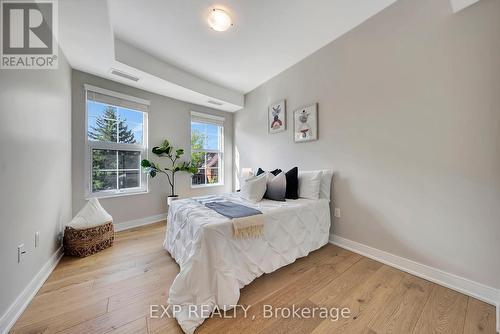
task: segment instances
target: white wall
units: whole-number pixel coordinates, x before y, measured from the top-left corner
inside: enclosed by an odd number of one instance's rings
[[[296,165],[301,169],[334,168],[334,202],[342,211],[342,218],[334,221],[333,232],[339,236],[449,272],[495,288],[500,288],[500,153],[500,0],[484,0],[454,15],[448,0],[400,0],[353,30],[246,95],[245,108],[235,115],[235,167],[289,168]],[[296,107],[313,102],[319,102],[319,141],[299,144],[294,144],[292,112]],[[288,131],[272,135],[267,133],[267,106],[283,97],[287,99]]]
[[[61,51],[59,52],[59,70],[0,70],[0,272],[0,316],[6,312],[9,307],[59,247],[58,236],[64,226],[71,218],[71,71]],[[21,264],[17,264],[17,247],[19,243],[24,243],[27,252]],[[36,230],[40,232],[40,246],[34,249],[34,238]]]
[[[85,135],[85,104],[84,83],[145,99],[151,102],[148,119],[149,125],[149,150],[160,143],[166,137],[174,146],[184,148],[186,152],[184,156],[189,161],[190,149],[190,111],[196,111],[208,113],[225,117],[225,168],[226,172],[224,186],[191,189],[190,176],[186,173],[177,173],[176,178],[176,192],[182,197],[186,197],[207,194],[227,192],[232,190],[232,166],[233,158],[232,154],[233,140],[233,114],[214,110],[209,108],[194,105],[137,89],[79,71],[74,70],[72,77],[73,110],[72,129],[73,133],[72,146],[73,213],[78,212],[85,203],[84,179]],[[149,193],[142,194],[100,199],[101,204],[113,217],[115,223],[121,223],[163,214],[167,212],[166,197],[170,192],[167,180],[160,175],[153,179],[149,180]],[[166,166],[166,160],[157,157],[150,153],[150,159],[157,162],[161,162]]]

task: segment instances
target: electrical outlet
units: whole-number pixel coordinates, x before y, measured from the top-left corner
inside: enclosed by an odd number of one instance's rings
[[[35,234],[35,248],[37,248],[39,246],[40,242],[40,233],[38,230]]]
[[[19,244],[17,248],[18,250],[18,263],[21,263],[23,255],[26,254],[26,250],[24,248],[24,244]]]
[[[335,208],[334,211],[334,215],[336,218],[340,218],[341,217],[341,213],[340,208]]]

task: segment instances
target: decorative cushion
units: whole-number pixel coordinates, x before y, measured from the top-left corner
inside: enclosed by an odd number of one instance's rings
[[[268,172],[275,176],[282,172],[282,170],[280,169],[275,169],[275,170]],[[259,168],[258,169],[256,176],[257,174],[257,176],[262,174],[266,172],[263,169]]]
[[[242,184],[242,187],[240,192],[240,196],[244,199],[248,200],[252,202],[257,202],[261,201],[266,191],[267,176],[268,174],[267,172],[260,175],[255,176],[248,179]]]
[[[268,174],[267,181],[267,189],[264,196],[265,198],[277,201],[285,201],[286,187],[287,181],[286,183],[286,178],[285,173],[281,172],[277,175],[273,175],[272,172]]]
[[[298,199],[299,196],[298,191],[299,186],[298,175],[298,169],[299,168],[295,167],[291,169],[285,174],[286,180],[286,192],[285,197],[288,199]]]
[[[97,198],[91,198],[87,203],[67,225],[77,230],[85,229],[102,225],[113,221],[111,214],[110,216],[100,204]]]
[[[304,198],[312,199],[316,200],[319,199],[321,182],[322,175],[322,171],[304,171],[299,173],[299,197]]]

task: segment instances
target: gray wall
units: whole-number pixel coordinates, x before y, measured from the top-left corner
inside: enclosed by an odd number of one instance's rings
[[[64,224],[71,220],[71,71],[62,53],[59,51],[59,70],[0,70],[0,242],[0,316],[3,314],[59,247],[58,236]],[[17,246],[24,242],[27,253],[22,263],[17,264]],[[40,232],[40,246],[34,249],[34,238],[36,230]]]
[[[500,0],[484,0],[456,14],[452,14],[448,0],[401,0],[358,27],[246,95],[246,107],[235,116],[235,163],[241,167],[286,168],[296,165],[303,169],[331,168],[335,169],[334,206],[342,209],[342,218],[334,221],[333,232],[337,235],[456,274],[493,287],[500,288],[500,241],[500,19]],[[319,141],[299,144],[293,142],[292,109],[313,102],[319,102]],[[279,134],[267,134],[267,105],[281,98],[287,98],[287,131]]]
[[[176,192],[182,197],[186,197],[207,194],[227,192],[232,189],[232,166],[233,158],[232,154],[233,140],[233,114],[218,111],[208,108],[194,105],[151,93],[82,72],[73,70],[72,81],[72,115],[72,129],[73,133],[72,146],[73,214],[77,213],[85,204],[84,177],[85,137],[85,106],[84,83],[145,99],[151,102],[148,119],[149,129],[149,144],[150,148],[161,143],[163,139],[168,138],[171,143],[186,150],[185,158],[189,159],[190,149],[190,111],[204,112],[225,117],[225,182],[223,186],[190,189],[190,176],[185,173],[179,173],[176,177]],[[148,194],[129,195],[118,197],[100,199],[101,204],[113,217],[115,223],[119,223],[158,215],[166,212],[166,197],[169,189],[167,180],[161,176],[149,181],[149,190]],[[161,162],[165,165],[166,161],[150,154],[151,160]]]

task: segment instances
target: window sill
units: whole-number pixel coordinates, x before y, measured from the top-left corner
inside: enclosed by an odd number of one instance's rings
[[[225,183],[219,183],[215,184],[211,184],[195,185],[191,185],[191,187],[192,189],[201,188],[219,187],[224,186],[224,184]]]
[[[88,200],[92,198],[98,198],[98,199],[102,198],[106,198],[123,197],[128,196],[141,195],[148,194],[150,190],[144,190],[146,191],[141,190],[141,191],[128,192],[118,193],[98,193],[86,194],[85,199]]]

